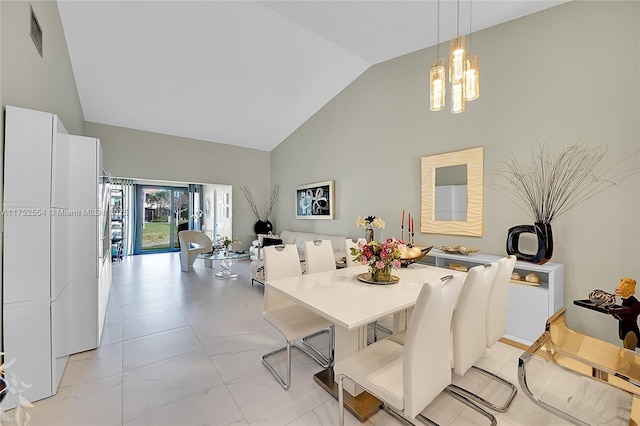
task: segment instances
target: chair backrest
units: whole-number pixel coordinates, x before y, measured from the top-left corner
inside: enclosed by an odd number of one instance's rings
[[[208,251],[212,251],[212,242],[210,238],[205,234],[203,232],[190,230],[186,230],[178,232],[178,236],[181,248],[183,248],[186,250],[190,249],[192,245],[197,246],[198,249],[208,249]]]
[[[403,363],[403,373],[404,412],[408,418],[413,419],[447,386],[451,383],[451,374],[449,348],[450,344],[450,331],[452,314],[463,286],[463,275],[457,274],[450,279],[433,283],[425,283],[420,292],[410,319],[404,344]]]
[[[264,267],[265,281],[298,276],[302,274],[297,248],[295,244],[287,244],[285,245],[277,245],[264,247]],[[271,311],[295,305],[295,302],[289,298],[278,293],[272,290],[266,284],[264,295],[264,300],[263,311]]]
[[[491,347],[502,337],[507,333],[507,320],[508,290],[510,281],[516,261],[516,257],[512,255],[498,260],[498,272],[495,278],[490,294],[486,316],[486,346]]]
[[[351,254],[351,248],[357,248],[360,242],[366,242],[365,238],[359,238],[355,241],[350,238],[345,239],[346,255],[346,267],[360,266],[361,264],[353,259],[353,257]]]
[[[304,242],[304,254],[307,273],[311,273],[335,270],[336,266],[332,245],[330,240],[309,240]]]
[[[498,268],[497,261],[487,265],[479,265],[470,269],[465,280],[464,285],[453,314],[452,325],[453,336],[452,340],[454,372],[459,375],[464,375],[469,368],[479,359],[483,356],[486,350],[486,330],[485,326],[488,301],[489,296]]]

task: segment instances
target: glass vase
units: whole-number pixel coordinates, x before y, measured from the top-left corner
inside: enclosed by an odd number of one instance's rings
[[[374,238],[374,232],[373,228],[369,226],[365,230],[365,238],[367,242],[368,243],[372,242]]]
[[[377,282],[391,282],[391,266],[386,266],[385,268],[379,269],[375,267],[371,267],[370,270],[371,276],[371,280]]]

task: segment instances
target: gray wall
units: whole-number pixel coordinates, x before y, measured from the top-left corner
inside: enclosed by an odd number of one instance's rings
[[[257,219],[253,214],[239,187],[243,185],[249,185],[257,199],[269,185],[269,152],[142,131],[90,122],[85,122],[85,135],[100,138],[103,148],[104,168],[113,176],[120,177],[185,182],[233,185],[233,236],[240,239],[242,243],[237,246],[247,249],[255,238],[253,227]]]
[[[462,244],[491,254],[504,255],[507,229],[515,225],[532,223],[533,219],[490,187],[499,164],[513,153],[526,155],[535,141],[546,142],[552,149],[563,148],[580,141],[609,147],[601,171],[640,150],[639,65],[639,32],[640,14],[638,2],[573,2],[473,34],[472,47],[481,60],[481,99],[468,104],[464,114],[428,111],[428,70],[435,58],[435,48],[423,50],[373,66],[271,152],[271,181],[282,186],[274,222],[276,230],[290,229],[359,236],[364,232],[353,224],[358,215],[378,215],[387,221],[387,228],[375,236],[399,236],[402,209],[418,217],[420,206],[420,157],[479,146],[483,146],[485,159],[484,235],[480,238],[417,233],[415,241],[423,245]],[[638,174],[569,211],[553,223],[555,250],[552,261],[565,264],[565,300],[571,325],[617,344],[617,320],[572,305],[572,300],[585,298],[591,289],[600,288],[613,292],[620,278],[626,276],[639,280],[639,178]],[[336,180],[336,220],[295,220],[294,194],[296,185],[326,180]],[[639,169],[639,155],[635,155],[620,167]],[[441,45],[441,54],[448,51],[448,42]]]
[[[59,114],[69,133],[83,134],[84,120],[57,6],[55,1],[10,1],[2,0],[0,5],[0,103],[2,110],[0,117],[0,128],[4,129],[4,106],[11,105]],[[39,55],[30,37],[30,7],[32,7],[42,29],[44,42],[43,57]],[[0,200],[2,200],[3,174],[4,130],[0,134]],[[0,316],[0,340],[2,331],[2,320]],[[0,283],[3,278],[0,269]]]
[[[2,45],[2,52],[0,65],[2,69],[1,83],[2,89],[1,105],[11,105],[54,113],[60,117],[69,133],[82,135],[84,130],[84,120],[58,9],[56,1],[4,1],[0,2],[2,10],[2,28],[0,36]],[[30,37],[30,4],[33,9],[43,32],[43,58],[39,55]]]

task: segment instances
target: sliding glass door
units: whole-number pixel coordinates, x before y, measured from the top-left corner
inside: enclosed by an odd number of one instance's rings
[[[188,229],[188,224],[190,213],[190,200],[188,188],[148,186],[139,186],[138,203],[139,215],[137,215],[138,225],[139,253],[161,252],[179,250],[178,231],[184,229]]]

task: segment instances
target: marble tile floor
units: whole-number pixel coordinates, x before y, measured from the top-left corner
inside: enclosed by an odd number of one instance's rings
[[[241,276],[234,281],[214,278],[215,269],[206,268],[198,260],[192,272],[181,272],[177,253],[128,257],[113,266],[113,279],[101,347],[71,356],[56,395],[36,402],[31,410],[31,425],[59,426],[64,425],[285,425],[309,426],[337,424],[338,415],[337,402],[315,383],[312,376],[321,368],[300,352],[294,351],[291,389],[285,392],[261,363],[260,356],[285,343],[278,332],[262,318],[263,289],[261,285],[251,286],[249,262],[240,262],[235,265]],[[496,413],[499,425],[562,425],[569,424],[537,407],[519,391],[508,413]],[[487,425],[487,420],[447,397],[441,397],[427,407],[425,414],[444,426]],[[517,362],[521,350],[498,342],[481,361],[480,365],[517,383]],[[381,410],[364,424],[370,426],[396,425],[401,423]],[[361,424],[347,412],[346,424]]]

